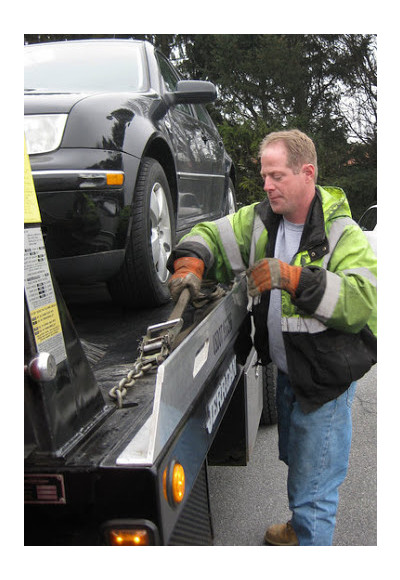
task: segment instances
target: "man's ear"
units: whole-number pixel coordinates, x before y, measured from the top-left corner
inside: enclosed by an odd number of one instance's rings
[[[310,181],[314,181],[315,175],[315,169],[314,165],[310,164],[304,164],[302,168],[302,172],[304,173],[307,182]]]

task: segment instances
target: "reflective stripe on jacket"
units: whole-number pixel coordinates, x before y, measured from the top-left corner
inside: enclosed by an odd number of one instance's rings
[[[344,392],[353,380],[360,378],[376,361],[376,343],[377,323],[376,319],[377,271],[376,257],[365,235],[352,219],[347,199],[343,191],[339,188],[317,186],[316,193],[308,214],[299,249],[290,263],[304,267],[294,300],[288,292],[282,291],[282,326],[290,379],[297,396],[304,409],[310,411]],[[205,263],[208,278],[227,283],[263,257],[273,257],[277,232],[281,216],[273,213],[266,200],[245,207],[216,221],[196,225],[188,235],[183,238],[174,251],[173,257],[190,254],[200,257]],[[269,361],[267,319],[269,296],[267,291],[254,301],[252,310],[256,331],[254,340],[261,362],[266,365]]]

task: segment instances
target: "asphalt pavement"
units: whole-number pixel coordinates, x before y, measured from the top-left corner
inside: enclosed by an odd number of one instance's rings
[[[264,427],[260,426],[254,449],[248,465],[244,467],[231,467],[209,466],[209,477],[211,509],[213,516],[214,546],[257,546],[264,545],[263,539],[266,528],[271,524],[285,522],[291,517],[287,504],[286,485],[287,467],[278,459],[277,446],[277,426]],[[333,546],[377,546],[377,366],[359,381],[353,405],[353,437],[347,478],[340,488],[340,498]]]

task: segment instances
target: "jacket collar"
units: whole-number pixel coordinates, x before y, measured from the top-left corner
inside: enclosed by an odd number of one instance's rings
[[[324,216],[321,193],[317,186],[315,189],[315,195],[311,203],[304,227],[299,249],[299,251],[308,251],[311,261],[317,260],[329,252],[329,246],[325,231]],[[256,206],[256,211],[268,231],[268,241],[266,251],[266,256],[273,256],[278,228],[281,220],[282,216],[273,212],[267,199],[265,199]]]

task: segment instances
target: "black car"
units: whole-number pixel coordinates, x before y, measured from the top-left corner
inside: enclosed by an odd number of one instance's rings
[[[175,243],[197,222],[217,219],[235,210],[234,168],[216,128],[203,104],[216,99],[216,88],[211,82],[183,80],[162,53],[146,41],[106,39],[37,44],[25,46],[25,136],[40,210],[47,253],[57,280],[61,283],[89,283],[106,282],[113,299],[120,304],[131,307],[154,306],[169,300],[166,262]]]

